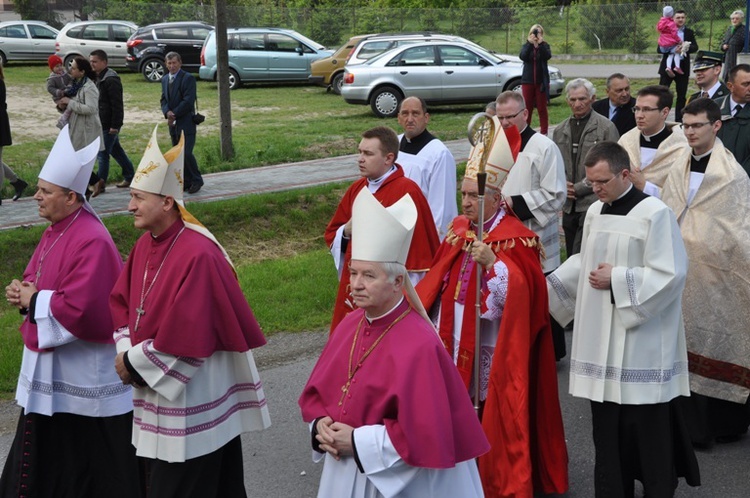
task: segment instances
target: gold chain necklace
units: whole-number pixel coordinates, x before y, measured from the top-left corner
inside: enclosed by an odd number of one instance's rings
[[[41,255],[37,271],[36,272],[36,279],[35,283],[38,284],[39,282],[42,270],[42,266],[46,257],[71,226],[74,224],[83,210],[83,207],[80,207],[78,212],[70,223],[60,234],[55,240],[49,248]]]
[[[354,353],[361,327],[365,319],[364,314],[359,323],[353,339],[349,357],[348,372],[348,377],[347,382],[341,387],[342,395],[338,404],[339,406],[343,405],[344,400],[348,392],[353,378],[356,373],[361,367],[364,361],[372,352],[389,331],[411,311],[411,306],[406,311],[393,321],[375,341],[370,348],[366,351],[355,365],[354,362]]]
[[[144,306],[145,300],[152,289],[165,263],[175,244],[185,229],[184,225],[174,239],[170,246],[154,276],[154,278],[146,290],[146,283],[148,272],[148,267],[150,258],[146,261],[139,305],[136,309],[136,313],[137,315],[134,330],[134,332],[138,330],[140,319],[145,313]]]

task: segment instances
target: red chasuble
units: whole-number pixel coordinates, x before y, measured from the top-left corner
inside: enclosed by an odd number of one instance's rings
[[[51,315],[67,330],[79,339],[96,343],[112,343],[112,321],[107,303],[107,298],[122,268],[122,259],[107,229],[94,215],[84,209],[80,209],[46,229],[23,275],[23,280],[35,284],[38,290],[54,290],[50,303]],[[37,325],[30,323],[28,315],[20,328],[25,346],[34,351],[41,351],[38,347]],[[41,275],[38,281],[36,275],[39,270]]]
[[[184,227],[182,220],[178,220],[167,231],[155,238],[149,233],[144,234],[136,243],[110,297],[110,304],[115,330],[128,325],[133,346],[151,338],[155,349],[166,354],[199,358],[207,358],[217,351],[243,352],[263,345],[266,341],[229,264],[216,244],[201,234]],[[145,311],[136,327],[137,307]],[[148,272],[146,281],[143,274],[148,264]],[[146,297],[141,307],[141,296],[145,293]],[[148,292],[155,277],[156,281]]]
[[[440,242],[429,205],[418,185],[404,176],[403,169],[397,165],[397,170],[387,178],[373,196],[386,208],[395,203],[407,194],[411,196],[417,208],[418,218],[405,266],[408,272],[426,272],[429,268]],[[353,203],[359,191],[367,186],[367,178],[361,178],[352,184],[341,200],[336,211],[325,232],[325,239],[329,249],[334,242],[337,230],[351,219]],[[346,250],[341,278],[335,303],[331,327],[331,333],[347,313],[357,308],[349,296],[350,292],[348,266],[351,259],[351,243]]]
[[[568,488],[567,465],[568,461],[558,394],[556,368],[549,319],[546,282],[541,268],[538,237],[516,218],[507,214],[489,234],[485,233],[484,240],[508,269],[508,291],[490,373],[488,392],[483,414],[482,425],[492,447],[490,451],[478,460],[485,495],[489,497],[532,497],[534,493],[564,493]],[[465,248],[476,238],[467,217],[459,216],[454,220],[447,236],[438,251],[431,271],[417,286],[416,290],[427,310],[439,301],[441,311],[440,336],[446,346],[452,351],[454,296]],[[475,292],[467,292],[459,355],[469,355],[470,360],[458,367],[467,388],[471,376],[474,353]],[[476,276],[472,273],[469,285],[474,290]]]
[[[401,458],[411,466],[438,469],[454,467],[456,463],[475,458],[487,451],[489,447],[466,390],[452,362],[430,324],[409,306],[405,298],[394,311],[370,324],[364,318],[364,311],[359,309],[347,315],[329,339],[299,399],[303,418],[307,423],[325,415],[356,428],[367,425],[385,425],[388,435]],[[365,359],[360,358],[397,319],[404,315],[385,335]],[[360,360],[362,365],[349,382],[350,361],[356,365]],[[356,334],[356,343],[353,355],[352,344]],[[346,393],[341,388],[348,385]]]

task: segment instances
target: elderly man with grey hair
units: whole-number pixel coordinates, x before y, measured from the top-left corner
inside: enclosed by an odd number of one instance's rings
[[[584,183],[585,175],[584,159],[589,150],[596,144],[603,141],[618,141],[619,134],[613,122],[596,112],[592,112],[592,105],[595,100],[595,89],[591,81],[581,78],[575,78],[566,85],[566,100],[573,114],[554,129],[553,140],[559,148],[564,161],[567,186],[567,198],[563,208],[563,225],[567,255],[568,257],[580,251],[583,227],[587,209],[597,200],[592,188]]]

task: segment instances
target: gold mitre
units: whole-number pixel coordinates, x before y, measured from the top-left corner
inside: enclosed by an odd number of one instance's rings
[[[489,155],[485,169],[487,176],[486,186],[501,191],[508,174],[516,160],[521,144],[521,138],[518,129],[514,126],[504,129],[497,117],[491,117],[494,123],[495,135],[492,141]],[[471,148],[464,178],[476,181],[481,159],[484,151],[484,145],[482,141],[478,141],[476,145]]]
[[[157,138],[157,125],[154,129],[145,151],[131,183],[131,188],[155,194],[173,197],[177,203],[182,204],[183,194],[184,146],[184,137],[182,133],[179,143],[163,155],[159,148]]]

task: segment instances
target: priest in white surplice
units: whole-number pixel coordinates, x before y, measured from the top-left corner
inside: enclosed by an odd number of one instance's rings
[[[585,160],[586,180],[600,199],[588,209],[584,226],[581,252],[571,257],[548,277],[551,314],[564,326],[575,317],[571,357],[570,394],[591,400],[595,463],[596,497],[633,496],[634,479],[642,481],[646,496],[672,496],[679,476],[684,476],[690,485],[699,485],[697,462],[674,398],[689,395],[687,356],[681,302],[687,271],[687,256],[674,214],[664,203],[634,188],[630,180],[629,159],[624,149],[613,142],[602,142],[592,148]]]
[[[478,498],[484,496],[475,459],[490,449],[461,377],[438,336],[407,277],[404,265],[417,219],[416,205],[408,194],[387,208],[382,206],[367,189],[361,189],[353,204],[350,273],[352,297],[358,306],[339,323],[329,339],[299,399],[303,419],[310,424],[315,461],[325,460],[318,494],[319,498],[372,498],[387,497],[410,498]]]
[[[434,136],[426,129],[430,116],[427,111],[426,104],[420,97],[412,96],[403,100],[399,109],[398,121],[404,133],[399,136],[399,147],[398,162],[403,167],[405,176],[419,185],[428,201],[440,240],[444,239],[448,230],[448,225],[458,214],[456,192],[457,194],[456,162],[452,154],[445,144]]]

